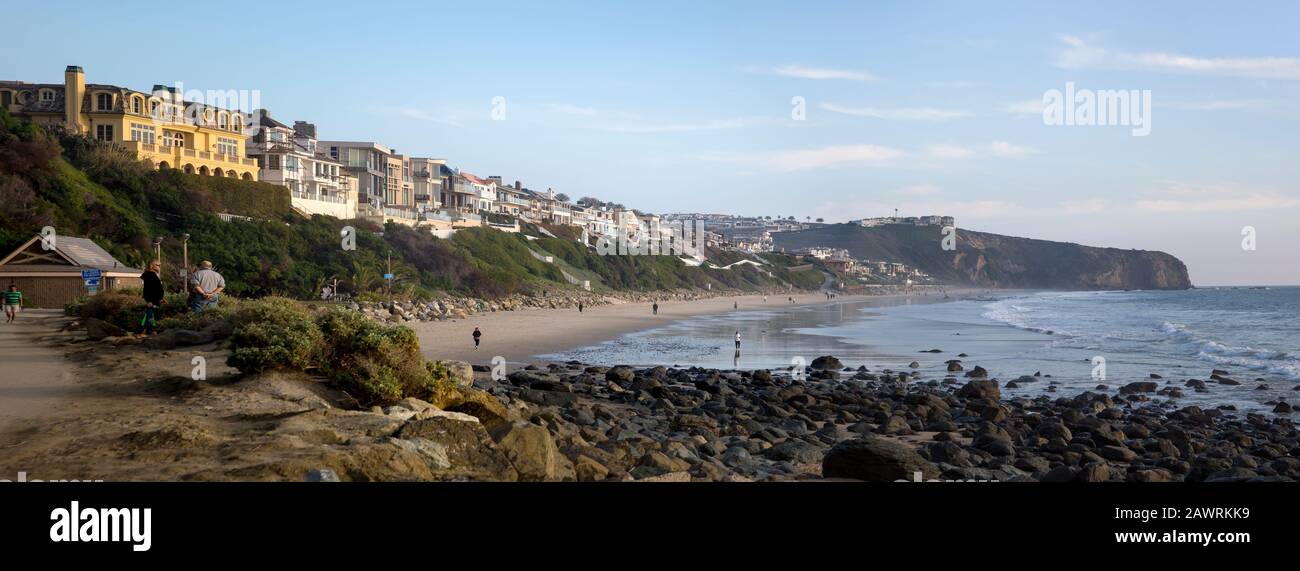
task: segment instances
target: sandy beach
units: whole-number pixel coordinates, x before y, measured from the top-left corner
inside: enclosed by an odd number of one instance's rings
[[[494,356],[502,356],[510,363],[532,362],[536,356],[594,344],[626,334],[667,325],[681,319],[740,311],[766,310],[828,303],[822,293],[798,295],[792,305],[784,296],[770,295],[764,303],[762,295],[722,297],[691,301],[670,301],[660,303],[658,315],[653,315],[649,303],[622,303],[586,308],[581,314],[575,309],[531,309],[475,315],[462,320],[408,323],[418,334],[424,354],[431,359],[461,360],[476,364],[489,364]],[[843,295],[836,298],[836,302],[853,301],[882,306],[899,304],[908,299],[938,301],[940,297],[911,294],[887,294],[883,295]],[[483,334],[481,347],[476,350],[471,335],[476,326]],[[970,292],[949,291],[950,298],[955,299]]]

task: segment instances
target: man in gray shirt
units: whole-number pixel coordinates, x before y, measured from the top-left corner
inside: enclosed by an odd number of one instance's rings
[[[199,270],[194,273],[190,280],[190,284],[192,291],[190,300],[191,310],[196,313],[211,307],[216,307],[219,299],[219,294],[223,291],[226,284],[224,278],[214,270],[212,262],[206,260],[201,262]]]

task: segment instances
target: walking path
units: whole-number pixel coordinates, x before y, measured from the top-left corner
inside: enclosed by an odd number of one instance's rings
[[[39,417],[58,406],[76,383],[75,367],[67,361],[62,351],[42,344],[39,338],[56,333],[65,321],[60,310],[23,310],[15,324],[0,324],[0,434],[7,434],[22,427],[23,423]]]

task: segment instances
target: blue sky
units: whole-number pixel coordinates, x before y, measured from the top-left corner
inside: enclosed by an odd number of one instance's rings
[[[27,3],[6,7],[12,21],[49,24],[8,27],[10,49],[0,54],[0,79],[59,82],[64,65],[83,65],[90,81],[143,88],[182,81],[187,89],[256,89],[274,118],[317,122],[322,138],[381,141],[410,155],[443,157],[459,168],[578,196],[590,195],[655,212],[699,211],[844,220],[893,212],[953,214],[962,228],[1105,246],[1166,250],[1187,262],[1196,285],[1300,283],[1300,33],[1300,6],[1293,2],[684,2],[512,2],[447,4],[418,2],[228,2],[191,9],[172,3]],[[1135,138],[1128,126],[1048,126],[1038,112],[1045,90],[1064,90],[1067,81],[1090,90],[1151,90],[1151,133]],[[1255,228],[1257,250],[1241,249],[1244,226]],[[492,120],[493,97],[505,98],[505,120]],[[794,97],[806,101],[805,120],[791,118]]]

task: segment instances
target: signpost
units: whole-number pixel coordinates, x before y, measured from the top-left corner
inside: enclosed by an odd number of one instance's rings
[[[102,274],[100,269],[83,269],[82,274],[83,284],[90,295],[96,294],[99,287]]]

